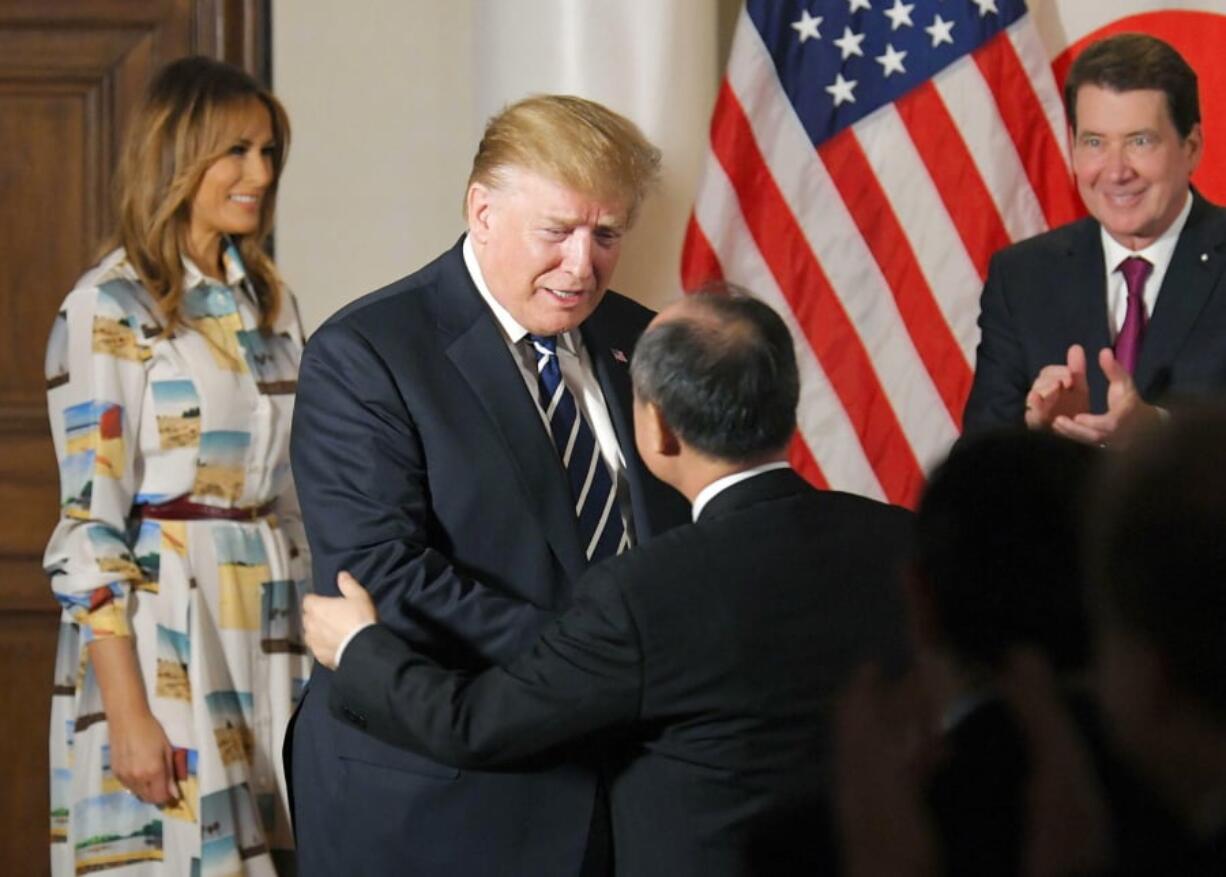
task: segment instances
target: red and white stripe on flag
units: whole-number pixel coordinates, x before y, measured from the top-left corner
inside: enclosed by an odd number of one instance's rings
[[[978,340],[978,297],[994,250],[1082,215],[1068,164],[1065,120],[1048,49],[1021,0],[747,0],[711,122],[711,141],[682,256],[682,285],[688,291],[719,278],[742,285],[777,309],[793,332],[802,379],[799,427],[791,458],[797,470],[815,484],[914,506],[929,467],[943,456],[959,433]]]

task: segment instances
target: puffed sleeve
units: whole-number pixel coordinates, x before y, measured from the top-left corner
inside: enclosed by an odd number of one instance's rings
[[[278,332],[284,336],[286,342],[285,347],[292,357],[291,369],[294,376],[294,390],[295,396],[297,391],[297,377],[305,336],[302,326],[300,311],[296,298],[288,289],[284,289],[284,301],[282,311],[278,321]],[[301,511],[291,468],[286,460],[277,460],[278,465],[284,464],[285,475],[274,501],[274,507],[279,518],[292,520],[297,528],[296,533],[301,530]],[[305,544],[305,533],[301,538]]]
[[[55,597],[83,632],[87,642],[98,636],[129,636],[128,599],[132,587],[144,578],[133,545],[137,533],[130,517],[139,472],[138,431],[147,379],[145,365],[148,359],[149,311],[141,305],[140,289],[127,279],[113,279],[98,285],[79,287],[67,297],[51,331],[46,360],[49,416],[60,475],[60,517],[43,557]]]

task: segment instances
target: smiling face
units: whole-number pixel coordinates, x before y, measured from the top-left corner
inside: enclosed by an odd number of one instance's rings
[[[214,161],[205,172],[191,202],[189,236],[190,253],[206,272],[217,263],[220,235],[242,235],[254,233],[259,228],[263,200],[275,177],[273,160],[275,144],[271,116],[263,103],[253,97],[242,111],[234,115],[231,132],[225,139],[228,145],[226,153]]]
[[[1165,232],[1180,213],[1187,197],[1190,178],[1202,155],[1202,135],[1199,123],[1182,139],[1172,121],[1165,94],[1157,89],[1144,89],[1119,92],[1088,84],[1078,90],[1076,100],[1076,122],[1072,152],[1073,166],[1079,192],[1089,211],[1115,240],[1131,250],[1142,250]]]
[[[500,174],[500,183],[495,187],[473,182],[467,196],[468,227],[481,272],[494,298],[530,333],[552,335],[576,328],[596,309],[607,288],[620,254],[622,238],[627,223],[628,207],[622,203],[586,195],[536,173],[520,168],[505,168]]]

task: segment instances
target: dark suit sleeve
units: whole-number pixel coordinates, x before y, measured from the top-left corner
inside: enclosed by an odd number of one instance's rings
[[[532,647],[506,668],[494,667],[475,676],[448,670],[416,652],[382,625],[366,628],[349,643],[333,680],[329,703],[334,716],[384,740],[460,768],[479,768],[510,764],[601,729],[621,725],[637,718],[641,702],[642,660],[637,631],[620,589],[598,569],[583,578],[575,605],[546,628]]]
[[[1006,271],[999,257],[994,257],[990,264],[988,276],[981,297],[979,322],[981,337],[977,350],[974,380],[963,415],[963,433],[968,434],[1002,426],[1020,426],[1024,423],[1025,398],[1035,377],[1027,372],[1017,325],[1011,312],[1005,286]]]
[[[414,422],[382,358],[366,339],[342,323],[319,329],[306,348],[301,365],[292,436],[291,459],[313,558],[315,592],[335,596],[337,571],[348,570],[372,593],[381,618],[401,637],[454,654],[460,647],[491,661],[510,660],[553,614],[459,573],[445,555],[432,545],[426,462]]]

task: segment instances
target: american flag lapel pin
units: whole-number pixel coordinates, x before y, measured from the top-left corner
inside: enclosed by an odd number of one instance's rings
[[[628,364],[628,359],[626,354],[623,350],[616,348],[612,348],[611,351],[613,358],[618,362],[624,364]]]

